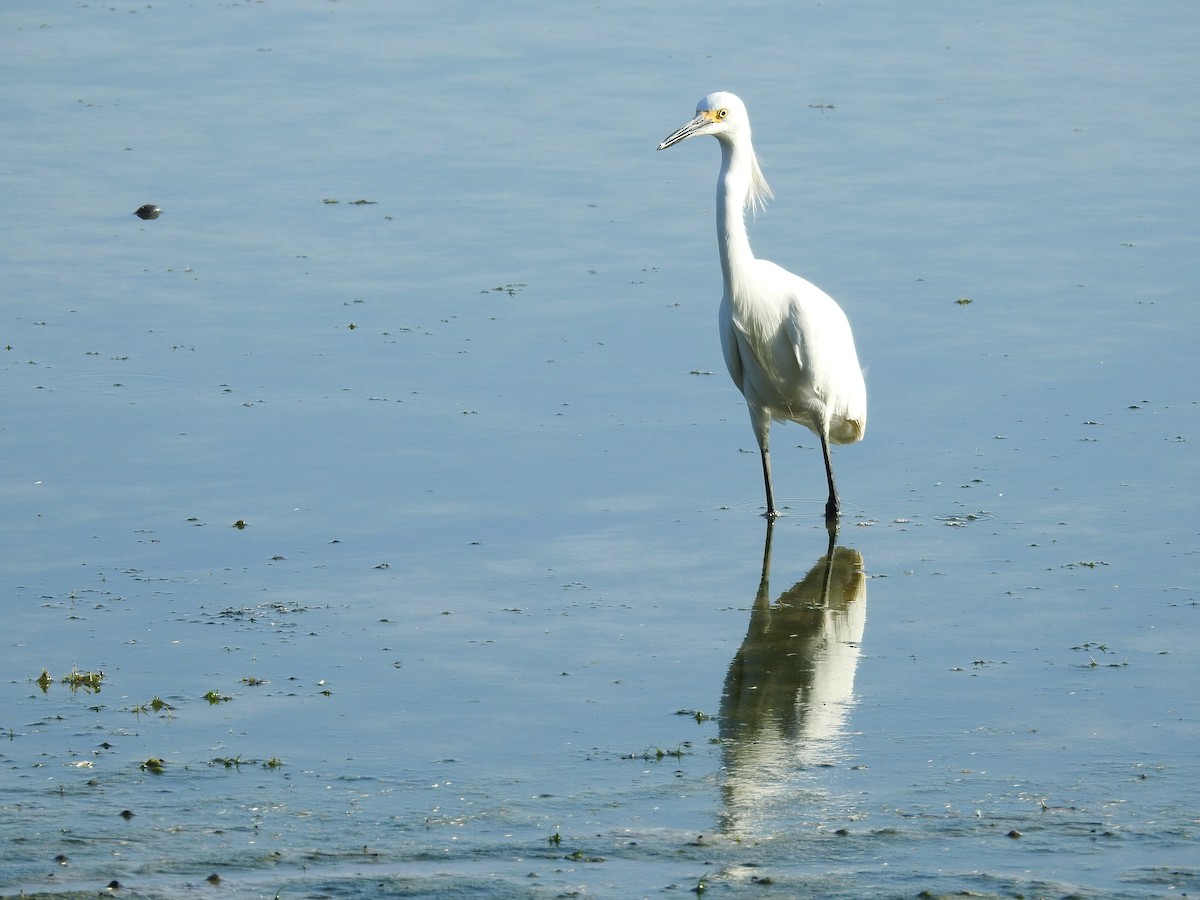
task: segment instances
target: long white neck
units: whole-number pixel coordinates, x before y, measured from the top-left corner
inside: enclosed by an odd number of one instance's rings
[[[717,188],[717,229],[719,249],[726,295],[732,298],[735,294],[734,286],[753,263],[754,257],[748,238],[745,221],[745,210],[752,191],[763,192],[768,190],[759,171],[749,136],[744,134],[738,142],[721,139],[722,162]],[[760,202],[761,197],[756,193],[754,203]]]

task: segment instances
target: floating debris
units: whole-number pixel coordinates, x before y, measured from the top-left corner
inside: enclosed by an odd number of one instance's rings
[[[135,715],[148,714],[151,712],[166,712],[169,717],[175,708],[160,698],[160,697],[156,696],[146,703],[140,703],[135,705],[131,710]]]
[[[100,671],[90,672],[92,671],[82,672],[73,667],[71,672],[61,679],[62,683],[68,685],[73,691],[81,688],[91,692],[99,692],[104,674]]]
[[[989,520],[996,518],[995,514],[982,510],[978,512],[962,515],[939,516],[934,518],[948,526],[953,527],[964,527],[968,524],[976,521]]]
[[[481,293],[488,293],[493,292],[506,293],[511,297],[513,297],[522,290],[528,286],[526,283],[511,283],[497,286],[487,290],[481,291]]]

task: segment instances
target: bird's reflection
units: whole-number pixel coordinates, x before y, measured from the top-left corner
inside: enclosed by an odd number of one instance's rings
[[[866,581],[861,553],[836,545],[837,531],[831,529],[827,550],[805,577],[773,601],[769,586],[772,526],[768,524],[764,547],[762,573],[746,637],[728,669],[720,711],[720,733],[724,750],[725,827],[737,833],[748,829],[777,802],[797,799],[804,787],[796,780],[803,769],[836,763],[845,757],[845,718],[854,701],[854,682],[866,617]]]

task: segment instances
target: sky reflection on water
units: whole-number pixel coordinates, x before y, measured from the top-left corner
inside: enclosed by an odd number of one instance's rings
[[[929,892],[1144,897],[1200,890],[1190,856],[1196,809],[1196,425],[1197,143],[1192,9],[1023,3],[994,10],[926,4],[767,5],[735,15],[687,6],[442,8],[347,2],[127,7],[12,3],[0,11],[0,69],[7,85],[0,268],[5,277],[0,446],[4,458],[1,581],[11,625],[3,657],[0,892],[98,890],[113,877],[147,897],[200,892],[214,870],[241,896],[646,895],[708,883],[733,895],[775,890],[834,897]],[[822,577],[820,449],[804,430],[778,428],[774,478],[787,513],[773,529],[771,590],[762,595],[761,479],[743,403],[724,375],[714,327],[719,286],[712,218],[715,148],[654,154],[655,142],[712,89],[733,89],[747,101],[775,201],[750,229],[755,251],[813,279],[846,307],[868,375],[872,430],[864,444],[836,450],[844,513],[823,632],[845,653],[827,761],[793,731],[788,766],[745,785],[771,802],[730,800],[742,764],[771,745],[740,736],[726,679],[752,646],[765,605]],[[72,667],[105,672],[97,695],[61,683]],[[776,659],[785,696],[810,679]],[[131,213],[151,201],[163,214],[146,222]]]

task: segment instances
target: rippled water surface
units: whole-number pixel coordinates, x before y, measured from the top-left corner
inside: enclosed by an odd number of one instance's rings
[[[600,5],[202,2],[183,4],[6,3],[0,11],[3,333],[0,337],[0,600],[6,619],[0,658],[0,895],[327,897],[787,896],[1182,897],[1200,893],[1197,738],[1200,367],[1197,363],[1200,9],[1184,4],[764,3],[745,10],[677,3]],[[751,226],[754,248],[838,296],[854,327],[872,408],[866,441],[834,450],[845,514],[832,546],[821,521],[824,484],[817,442],[798,426],[775,426],[775,481],[787,513],[767,531],[757,456],[742,400],[724,373],[714,323],[720,290],[712,218],[718,150],[712,141],[653,151],[716,88],[742,95],[776,200]]]

